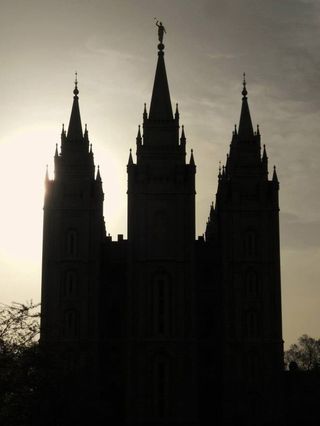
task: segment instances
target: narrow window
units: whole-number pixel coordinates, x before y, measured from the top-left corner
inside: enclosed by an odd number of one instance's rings
[[[246,292],[247,296],[251,297],[255,297],[258,296],[259,292],[259,286],[257,274],[255,271],[251,270],[250,272],[249,270],[246,276]]]
[[[74,230],[70,230],[67,232],[66,247],[67,255],[70,257],[76,257],[77,254],[78,244],[77,232]]]
[[[249,378],[251,379],[255,379],[258,377],[260,365],[260,360],[258,354],[255,352],[249,352],[247,355],[247,373]]]
[[[171,327],[171,289],[167,274],[162,273],[156,275],[154,279],[153,286],[153,301],[152,305],[153,317],[153,324],[154,333],[158,335],[164,335],[170,333]]]
[[[245,321],[246,322],[245,326],[246,332],[246,336],[249,338],[255,338],[259,336],[259,324],[258,315],[256,311],[252,310],[246,312]]]
[[[77,278],[76,272],[72,270],[70,271],[66,271],[63,284],[63,297],[67,298],[71,298],[75,296],[76,292]]]
[[[63,329],[65,338],[73,338],[77,336],[78,326],[77,321],[78,323],[77,312],[73,310],[69,310],[65,312],[64,317],[64,325]]]
[[[64,362],[64,369],[66,374],[70,373],[70,371],[74,371],[76,368],[76,360],[75,353],[72,351],[66,351],[63,358]]]
[[[256,256],[257,252],[257,246],[256,235],[254,231],[248,231],[245,233],[244,244],[244,252],[246,257],[252,257]]]

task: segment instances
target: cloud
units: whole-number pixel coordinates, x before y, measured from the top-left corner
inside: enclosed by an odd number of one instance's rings
[[[309,249],[320,248],[320,221],[304,221],[300,219],[297,215],[290,213],[281,213],[280,217],[281,235],[281,243],[283,248],[296,249]]]

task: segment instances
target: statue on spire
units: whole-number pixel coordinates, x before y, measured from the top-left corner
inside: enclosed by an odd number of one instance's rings
[[[156,25],[158,28],[158,37],[160,44],[163,44],[163,41],[164,33],[166,33],[165,27],[163,25],[161,21],[156,20]],[[154,19],[156,19],[155,17]]]

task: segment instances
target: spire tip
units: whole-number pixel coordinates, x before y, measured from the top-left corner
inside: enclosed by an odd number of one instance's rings
[[[247,74],[243,73],[243,88],[242,92],[243,98],[246,98],[248,93],[246,87],[246,75]]]
[[[74,80],[75,87],[73,92],[75,96],[78,96],[79,92],[78,87],[78,74],[79,73],[75,72],[75,82]]]

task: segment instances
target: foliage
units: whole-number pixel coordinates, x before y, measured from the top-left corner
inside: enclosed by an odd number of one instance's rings
[[[35,304],[31,301],[25,304],[15,302],[10,305],[0,304],[0,351],[2,352],[8,350],[15,352],[24,349],[33,345],[39,335],[40,330],[39,319],[40,319],[39,304]]]
[[[40,327],[39,322],[40,317],[39,304],[33,304],[32,301],[26,304],[16,303],[9,305],[0,304],[0,424],[8,426],[20,425],[23,426],[32,424],[32,408],[36,401],[36,397],[39,381],[39,355],[38,340]]]
[[[289,350],[285,352],[285,362],[287,366],[292,365],[297,365],[299,369],[304,370],[315,370],[320,368],[320,339],[315,339],[305,334],[298,339],[298,343],[296,343],[290,346]]]

